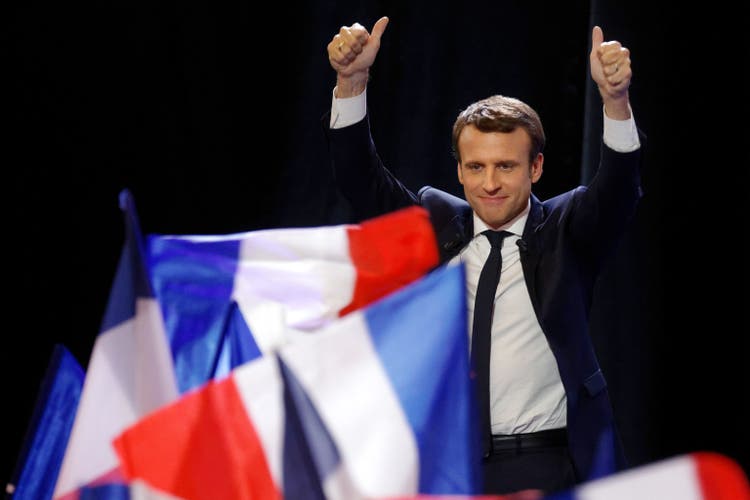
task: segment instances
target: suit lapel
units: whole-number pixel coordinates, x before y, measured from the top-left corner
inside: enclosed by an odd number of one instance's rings
[[[471,210],[469,209],[453,217],[436,235],[439,244],[440,262],[446,262],[456,256],[460,251],[473,238],[473,220],[471,216]]]
[[[537,255],[540,242],[539,233],[544,226],[544,217],[542,203],[532,194],[529,215],[526,222],[523,233],[522,238],[523,243],[519,244],[524,253],[532,255]]]

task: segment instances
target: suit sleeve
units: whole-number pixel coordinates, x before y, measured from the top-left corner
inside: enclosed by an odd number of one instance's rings
[[[353,208],[355,217],[360,220],[367,219],[418,203],[416,195],[402,184],[383,164],[377,152],[371,135],[368,118],[347,127],[333,129],[329,127],[330,117],[327,113],[321,120],[327,140],[336,185]]]
[[[569,228],[573,241],[593,263],[599,264],[613,251],[634,215],[638,204],[643,195],[641,180],[646,139],[645,135],[639,129],[638,133],[641,147],[631,152],[624,153],[615,151],[602,142],[599,166],[589,185],[578,190],[569,223]]]

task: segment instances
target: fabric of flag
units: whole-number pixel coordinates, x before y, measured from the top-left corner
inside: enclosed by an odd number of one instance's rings
[[[171,348],[180,391],[184,392],[213,378],[222,376],[241,364],[271,351],[291,339],[317,329],[344,315],[388,294],[422,276],[438,264],[438,249],[427,211],[420,207],[410,207],[356,224],[303,228],[268,229],[227,235],[149,236],[147,244],[150,273],[156,296],[162,308]]]
[[[476,495],[480,478],[473,400],[469,368],[464,272],[462,265],[437,268],[418,280],[291,343],[276,351],[281,363],[273,356],[264,356],[233,370],[230,376],[207,383],[126,429],[114,442],[126,478],[143,480],[164,492],[195,500],[213,498],[283,498],[286,488],[294,489],[295,473],[310,485],[317,475],[326,498],[392,498],[419,495]],[[293,440],[298,440],[305,439],[292,450]]]
[[[356,487],[342,462],[336,445],[320,415],[301,384],[281,358],[277,356],[283,385],[284,411],[284,433],[282,469],[283,491],[284,500],[312,500],[355,499],[360,498]]]
[[[79,500],[188,500],[173,496],[157,490],[142,481],[135,480],[129,483],[111,483],[93,486],[86,486],[80,489]]]
[[[78,488],[117,473],[118,461],[111,442],[122,430],[153,410],[176,399],[178,394],[172,361],[160,308],[154,297],[145,265],[142,239],[132,195],[126,190],[121,193],[120,204],[125,220],[125,240],[100,330],[92,350],[75,418],[55,488],[54,498],[78,498]]]
[[[63,458],[82,389],[84,377],[84,371],[69,350],[60,344],[56,344],[41,384],[30,423],[26,434],[13,479],[6,489],[15,500],[47,500],[52,498],[56,480]]]
[[[738,463],[726,456],[715,452],[695,452],[666,459],[637,467],[602,478],[586,482],[571,490],[552,495],[545,496],[543,500],[661,500],[668,499],[691,500],[750,500],[750,486],[746,475]]]

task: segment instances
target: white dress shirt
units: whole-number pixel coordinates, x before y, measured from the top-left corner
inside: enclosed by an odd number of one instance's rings
[[[513,220],[499,229],[512,233],[505,237],[501,248],[502,262],[500,281],[496,290],[491,333],[490,374],[490,401],[491,425],[493,434],[515,434],[564,427],[566,423],[566,396],[554,356],[537,320],[525,282],[517,242],[523,233],[530,207],[530,201],[525,210]],[[450,263],[464,263],[466,276],[466,292],[469,339],[471,337],[475,296],[481,270],[490,252],[490,241],[480,233],[490,228],[474,213],[474,237]]]
[[[490,372],[490,405],[492,434],[516,434],[566,427],[566,396],[554,356],[534,312],[525,282],[517,242],[523,233],[530,207],[530,200],[525,210],[518,216],[500,229],[513,233],[503,240],[501,277],[495,296],[495,305],[492,322]],[[474,213],[474,237],[449,264],[463,263],[466,272],[468,331],[471,336],[475,295],[481,270],[490,252],[490,242],[481,232],[490,228]],[[631,152],[641,147],[632,111],[629,120],[612,120],[603,112],[603,142],[617,152]],[[330,128],[341,128],[358,122],[366,117],[366,90],[356,97],[337,99],[333,90]]]

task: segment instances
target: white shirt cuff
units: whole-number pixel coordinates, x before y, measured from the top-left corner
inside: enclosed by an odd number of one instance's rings
[[[603,140],[606,145],[617,152],[625,153],[635,151],[640,147],[640,143],[632,109],[631,110],[631,117],[626,120],[616,120],[609,118],[603,110],[604,121],[603,122]]]
[[[348,98],[335,98],[335,87],[332,94],[332,97],[330,128],[334,129],[341,128],[351,125],[360,121],[365,118],[367,109],[366,106],[366,89],[360,94],[356,96]]]

